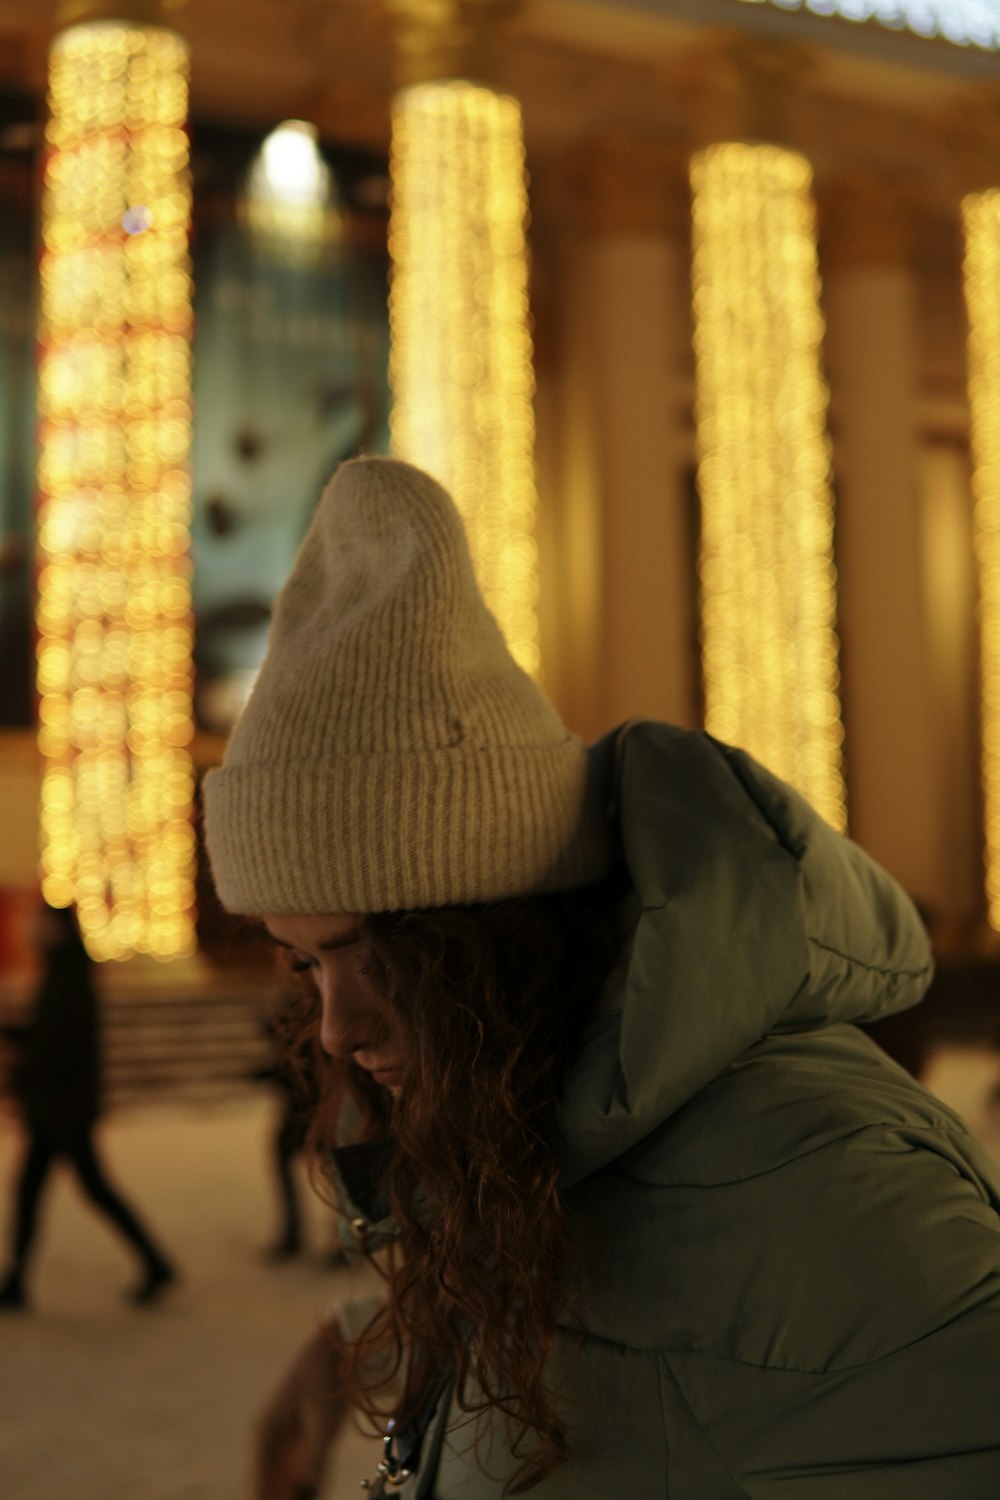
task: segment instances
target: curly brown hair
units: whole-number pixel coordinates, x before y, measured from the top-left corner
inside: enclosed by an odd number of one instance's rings
[[[559,1189],[558,1097],[569,1054],[608,977],[623,940],[621,879],[617,876],[581,890],[466,907],[373,915],[365,920],[367,973],[393,1004],[409,1041],[406,1079],[395,1101],[349,1060],[322,1058],[319,1096],[307,1139],[316,1165],[328,1162],[348,1096],[361,1114],[355,1139],[391,1139],[393,1146],[383,1188],[398,1231],[385,1263],[387,1303],[349,1355],[347,1377],[355,1404],[374,1421],[384,1418],[389,1400],[401,1424],[415,1418],[444,1374],[452,1379],[455,1403],[473,1422],[492,1411],[505,1419],[508,1445],[519,1465],[503,1490],[512,1496],[530,1489],[568,1457],[567,1438],[545,1373],[558,1322],[571,1317],[573,1264]],[[319,1045],[316,995],[306,987],[286,1018],[285,1032],[300,1058]]]

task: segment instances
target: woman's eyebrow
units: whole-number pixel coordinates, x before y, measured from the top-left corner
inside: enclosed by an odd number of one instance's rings
[[[322,951],[334,951],[351,946],[360,941],[363,935],[363,924],[359,923],[343,933],[319,942],[317,946]]]
[[[363,927],[360,923],[341,934],[336,935],[322,941],[315,946],[321,951],[335,951],[351,946],[360,941],[363,935]],[[294,952],[298,946],[285,941],[271,933],[268,933],[270,940],[277,945]]]

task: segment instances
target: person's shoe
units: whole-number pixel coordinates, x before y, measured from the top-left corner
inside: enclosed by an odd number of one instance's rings
[[[26,1295],[21,1277],[17,1272],[11,1272],[0,1285],[0,1311],[26,1311],[28,1306]]]
[[[172,1266],[165,1262],[154,1265],[149,1268],[143,1281],[128,1293],[128,1300],[137,1306],[148,1306],[157,1302],[166,1290],[177,1283],[179,1279],[178,1274]]]

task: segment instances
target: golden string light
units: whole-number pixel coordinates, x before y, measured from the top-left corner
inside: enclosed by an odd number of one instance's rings
[[[964,284],[968,319],[969,390],[974,468],[974,533],[979,579],[982,749],[981,759],[984,806],[987,907],[990,924],[1000,931],[1000,189],[966,196],[962,205],[965,240]]]
[[[391,161],[393,203],[389,238],[392,272],[390,299],[393,451],[430,471],[450,489],[465,520],[482,590],[518,662],[531,673],[538,671],[537,558],[533,533],[535,513],[532,343],[529,328],[525,228],[527,208],[521,116],[517,101],[470,82],[419,83],[401,91],[394,102]]]
[[[41,860],[44,896],[55,906],[76,902],[87,947],[99,960],[146,953],[167,959],[193,947],[192,710],[192,626],[189,573],[191,321],[186,44],[167,29],[104,21],[73,26],[56,36],[51,51],[42,234],[39,393],[38,638],[39,744],[44,764],[41,807]]]
[[[693,262],[701,539],[700,574],[706,726],[711,734],[744,747],[803,792],[835,827],[846,824],[839,685],[830,457],[825,421],[827,394],[818,359],[823,334],[810,168],[803,156],[774,146],[725,143],[698,154],[692,163],[694,258]]]

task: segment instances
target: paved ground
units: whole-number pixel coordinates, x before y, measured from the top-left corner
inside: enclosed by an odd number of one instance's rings
[[[0,1497],[4,1500],[249,1500],[247,1430],[253,1412],[291,1351],[332,1297],[348,1291],[353,1273],[327,1268],[322,1256],[332,1236],[326,1210],[316,1202],[311,1215],[315,1251],[311,1257],[273,1269],[261,1263],[259,1249],[275,1231],[266,1153],[272,1102],[267,1094],[212,1108],[146,1108],[112,1118],[103,1127],[105,1154],[119,1184],[157,1229],[184,1269],[184,1284],[159,1308],[138,1311],[122,1301],[121,1292],[134,1278],[132,1263],[116,1237],[85,1207],[69,1180],[52,1179],[30,1317],[4,1316],[0,1322]],[[352,1434],[338,1453],[326,1496],[361,1497],[360,1480],[374,1471],[376,1445]],[[19,1142],[9,1119],[0,1118],[0,1182],[7,1192]],[[0,1218],[6,1233],[8,1194]]]
[[[961,1114],[968,1126],[1000,1166],[1000,1050],[972,1045],[950,1045],[937,1047],[929,1057],[922,1078],[924,1085]]]
[[[34,1292],[36,1311],[25,1319],[6,1317],[0,1323],[0,1500],[249,1500],[247,1431],[251,1416],[293,1347],[334,1296],[350,1295],[352,1272],[331,1271],[322,1261],[333,1230],[323,1206],[312,1204],[313,1257],[275,1269],[262,1265],[257,1252],[275,1230],[266,1154],[272,1104],[267,1094],[213,1107],[148,1107],[117,1115],[103,1127],[107,1159],[122,1187],[134,1198],[183,1265],[186,1282],[163,1307],[143,1312],[124,1305],[119,1294],[134,1275],[125,1251],[64,1180],[53,1182]],[[1000,1161],[1000,1054],[954,1047],[935,1057],[927,1080],[968,1118]],[[325,1500],[360,1498],[359,1480],[374,1471],[376,1445],[351,1434],[336,1456]],[[18,1142],[9,1120],[0,1119],[0,1184],[8,1185]]]

